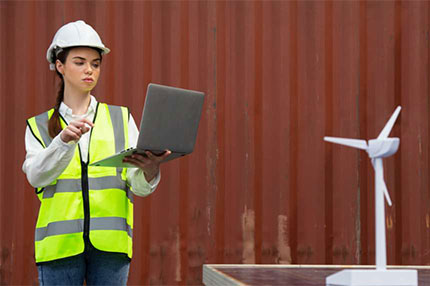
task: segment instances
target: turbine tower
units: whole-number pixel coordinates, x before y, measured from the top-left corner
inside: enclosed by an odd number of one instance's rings
[[[400,112],[402,107],[398,106],[377,138],[369,141],[368,143],[364,140],[333,137],[324,137],[325,141],[360,149],[367,151],[372,163],[375,173],[375,221],[376,269],[370,269],[364,270],[360,269],[348,270],[343,270],[327,277],[326,282],[327,285],[372,286],[413,286],[417,285],[417,270],[398,269],[394,270],[387,270],[386,249],[384,196],[390,206],[392,205],[390,197],[384,179],[382,158],[388,157],[394,154],[398,149],[400,141],[399,138],[392,138],[388,137]]]

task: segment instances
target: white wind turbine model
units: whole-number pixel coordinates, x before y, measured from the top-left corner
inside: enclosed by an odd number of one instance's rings
[[[409,270],[403,269],[387,270],[386,265],[386,248],[385,225],[384,196],[391,207],[391,201],[384,179],[382,158],[388,157],[394,154],[398,149],[400,141],[399,138],[389,138],[388,136],[400,112],[401,108],[399,105],[389,120],[377,138],[378,139],[369,140],[368,145],[365,140],[330,137],[324,137],[325,141],[348,146],[359,149],[366,150],[371,160],[375,173],[375,232],[376,254],[376,269],[353,269],[343,270],[326,277],[326,285],[349,285],[364,286],[368,285],[377,286],[406,286],[413,286],[417,285],[417,271],[413,269]]]

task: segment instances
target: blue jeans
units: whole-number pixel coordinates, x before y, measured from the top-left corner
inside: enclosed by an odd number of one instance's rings
[[[37,266],[38,270],[40,285],[83,285],[85,279],[87,285],[126,285],[128,277],[130,262],[128,258],[124,254],[103,252],[91,247],[85,253],[75,256],[54,261],[42,263]]]

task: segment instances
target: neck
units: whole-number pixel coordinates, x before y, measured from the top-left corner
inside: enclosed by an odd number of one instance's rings
[[[67,84],[64,91],[64,97],[63,101],[68,107],[72,109],[72,113],[76,115],[81,115],[86,113],[88,109],[90,102],[91,99],[90,92],[80,92],[67,88]]]

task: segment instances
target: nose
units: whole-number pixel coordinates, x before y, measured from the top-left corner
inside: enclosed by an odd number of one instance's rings
[[[93,69],[90,63],[87,63],[85,70],[85,73],[88,74],[92,74],[93,70]]]

